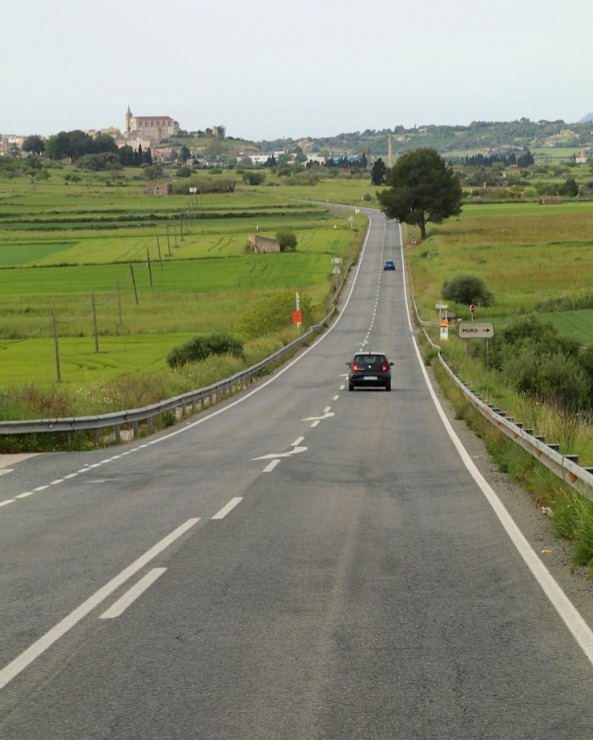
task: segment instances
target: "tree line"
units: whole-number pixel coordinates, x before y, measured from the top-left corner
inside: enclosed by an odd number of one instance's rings
[[[22,146],[23,151],[38,155],[45,154],[49,159],[58,160],[69,158],[84,168],[94,170],[111,169],[115,163],[124,166],[139,166],[145,164],[152,165],[152,155],[149,147],[144,152],[140,144],[137,150],[128,145],[118,147],[113,137],[107,134],[99,134],[93,137],[80,130],[75,130],[67,132],[63,131],[51,136],[46,140],[37,135],[30,136],[25,139]]]
[[[462,157],[450,158],[449,156],[448,161],[452,164],[458,164],[463,166],[476,167],[491,167],[494,165],[503,165],[504,167],[515,166],[522,168],[526,168],[534,164],[534,157],[528,149],[520,152],[497,153],[488,155],[480,154],[469,155]]]

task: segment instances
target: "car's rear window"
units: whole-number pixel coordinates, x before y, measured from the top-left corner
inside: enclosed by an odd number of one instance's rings
[[[368,366],[382,366],[386,359],[384,355],[368,355],[359,355],[354,358],[357,363],[362,363]]]

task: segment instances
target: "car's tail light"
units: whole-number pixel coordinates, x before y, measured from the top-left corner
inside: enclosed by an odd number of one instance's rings
[[[356,361],[353,361],[352,366],[352,370],[353,372],[357,372],[358,370],[358,366]]]
[[[388,372],[389,368],[389,366],[387,362],[383,362],[382,367],[382,372]]]

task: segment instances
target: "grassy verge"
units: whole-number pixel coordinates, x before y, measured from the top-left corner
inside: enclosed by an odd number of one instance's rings
[[[492,321],[496,332],[519,317],[534,315],[544,321],[551,321],[562,335],[576,339],[585,346],[593,344],[590,317],[590,281],[586,267],[593,256],[593,206],[590,202],[549,206],[530,204],[512,204],[485,206],[466,206],[461,217],[433,229],[426,242],[411,246],[411,238],[419,239],[413,228],[408,230],[407,254],[414,295],[423,319],[437,321],[438,315],[434,306],[442,301],[443,284],[459,274],[474,275],[482,279],[495,296],[490,307],[477,307],[475,321]],[[550,508],[557,533],[574,543],[574,565],[593,569],[593,503],[573,491],[493,428],[453,389],[435,366],[437,377],[454,404],[458,414],[484,439],[493,458],[501,468],[533,495],[537,503]],[[444,358],[480,395],[552,442],[560,444],[560,452],[577,454],[582,465],[593,466],[593,421],[590,412],[569,413],[512,390],[503,377],[478,359],[477,343],[459,340],[454,321],[450,326],[448,341],[439,342],[438,330],[429,330],[433,340],[442,345]],[[449,305],[449,313],[464,320],[470,320],[469,305]]]
[[[587,568],[589,577],[593,578],[593,502],[577,493],[535,459],[510,440],[485,419],[467,400],[461,391],[451,380],[441,367],[438,361],[431,362],[436,377],[443,391],[455,410],[457,418],[462,419],[475,434],[483,440],[491,457],[501,472],[508,474],[510,478],[531,494],[537,505],[551,512],[550,516],[557,536],[570,541],[573,554],[573,568],[583,567]]]

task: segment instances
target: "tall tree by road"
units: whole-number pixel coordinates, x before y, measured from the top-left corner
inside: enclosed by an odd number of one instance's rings
[[[386,178],[390,188],[377,193],[382,210],[386,216],[419,227],[422,239],[426,239],[426,226],[428,222],[439,223],[451,216],[458,215],[461,211],[462,190],[457,178],[451,167],[442,159],[434,148],[420,148],[400,156]]]

